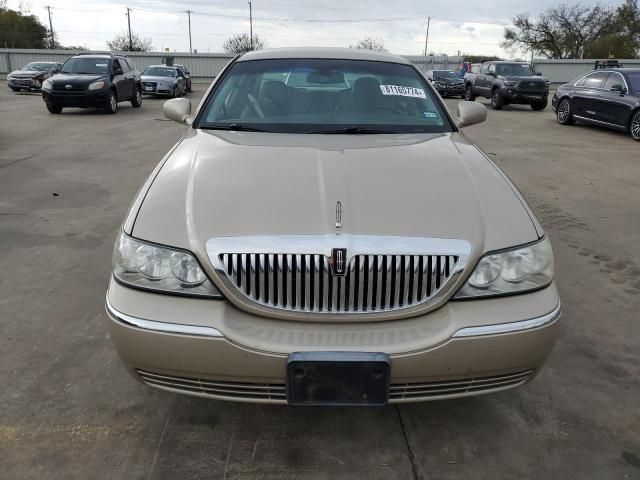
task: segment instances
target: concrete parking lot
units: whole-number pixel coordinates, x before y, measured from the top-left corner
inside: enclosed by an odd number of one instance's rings
[[[546,368],[530,385],[500,394],[459,400],[377,408],[297,408],[226,403],[154,391],[128,377],[109,340],[103,305],[115,233],[138,187],[186,128],[161,117],[162,100],[146,99],[140,111],[122,103],[118,115],[106,115],[90,110],[69,110],[60,115],[48,114],[38,94],[15,94],[0,88],[0,439],[0,478],[5,479],[508,479],[640,479],[640,144],[623,134],[584,126],[560,127],[550,108],[540,113],[519,105],[490,113],[486,122],[465,130],[519,186],[550,236],[555,250],[557,280],[564,305],[559,340]],[[189,96],[199,101],[202,87]],[[446,100],[452,108],[458,100]]]

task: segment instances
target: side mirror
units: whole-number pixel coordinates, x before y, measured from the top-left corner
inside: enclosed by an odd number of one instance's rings
[[[59,73],[60,69],[57,67],[55,67],[51,69],[51,74],[55,74]]]
[[[536,72],[535,75],[538,76],[542,76],[542,73],[540,72]]]
[[[493,71],[487,71],[486,75],[487,75],[491,76],[496,77],[496,73]]]
[[[113,75],[119,75],[123,74],[123,70],[120,68],[114,68],[113,71]]]
[[[457,108],[458,126],[461,128],[480,123],[486,120],[487,114],[487,110],[485,106],[479,103],[471,101],[463,101],[458,103]]]
[[[191,116],[191,100],[184,98],[176,98],[168,100],[164,103],[163,110],[165,117],[171,120],[189,125],[191,125],[193,120]]]
[[[626,88],[623,85],[619,84],[615,84],[611,86],[610,91],[615,92],[621,93],[625,93],[626,92]]]

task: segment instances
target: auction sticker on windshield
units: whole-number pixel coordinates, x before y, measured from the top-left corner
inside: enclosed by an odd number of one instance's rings
[[[411,87],[392,85],[380,85],[380,88],[384,96],[385,95],[405,96],[409,97],[422,98],[426,99],[426,95],[424,90],[422,89]]]

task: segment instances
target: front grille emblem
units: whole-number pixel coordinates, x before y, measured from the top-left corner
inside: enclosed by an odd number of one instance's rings
[[[330,260],[332,271],[333,276],[344,276],[346,272],[346,267],[347,263],[346,261],[347,249],[345,248],[334,248],[332,251],[332,256]]]
[[[339,200],[336,204],[336,217],[335,228],[338,229],[342,228],[342,204]]]
[[[72,85],[70,84],[66,84],[65,87],[65,89],[71,89],[72,87]]]
[[[532,82],[530,82],[529,85],[531,87],[535,87],[536,85],[536,83]]]

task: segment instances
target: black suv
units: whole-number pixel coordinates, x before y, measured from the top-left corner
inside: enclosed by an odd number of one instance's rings
[[[59,114],[65,107],[94,108],[100,108],[106,113],[112,114],[117,112],[118,102],[130,100],[133,107],[140,107],[142,103],[142,95],[140,75],[126,56],[107,54],[84,54],[69,58],[63,65],[59,73],[44,81],[42,85],[42,96],[50,113]]]
[[[482,64],[478,73],[467,73],[464,78],[466,100],[473,101],[478,95],[491,99],[491,105],[494,110],[500,110],[504,105],[515,104],[529,104],[533,110],[542,110],[547,107],[550,82],[545,79],[527,63],[499,61],[491,61]]]

